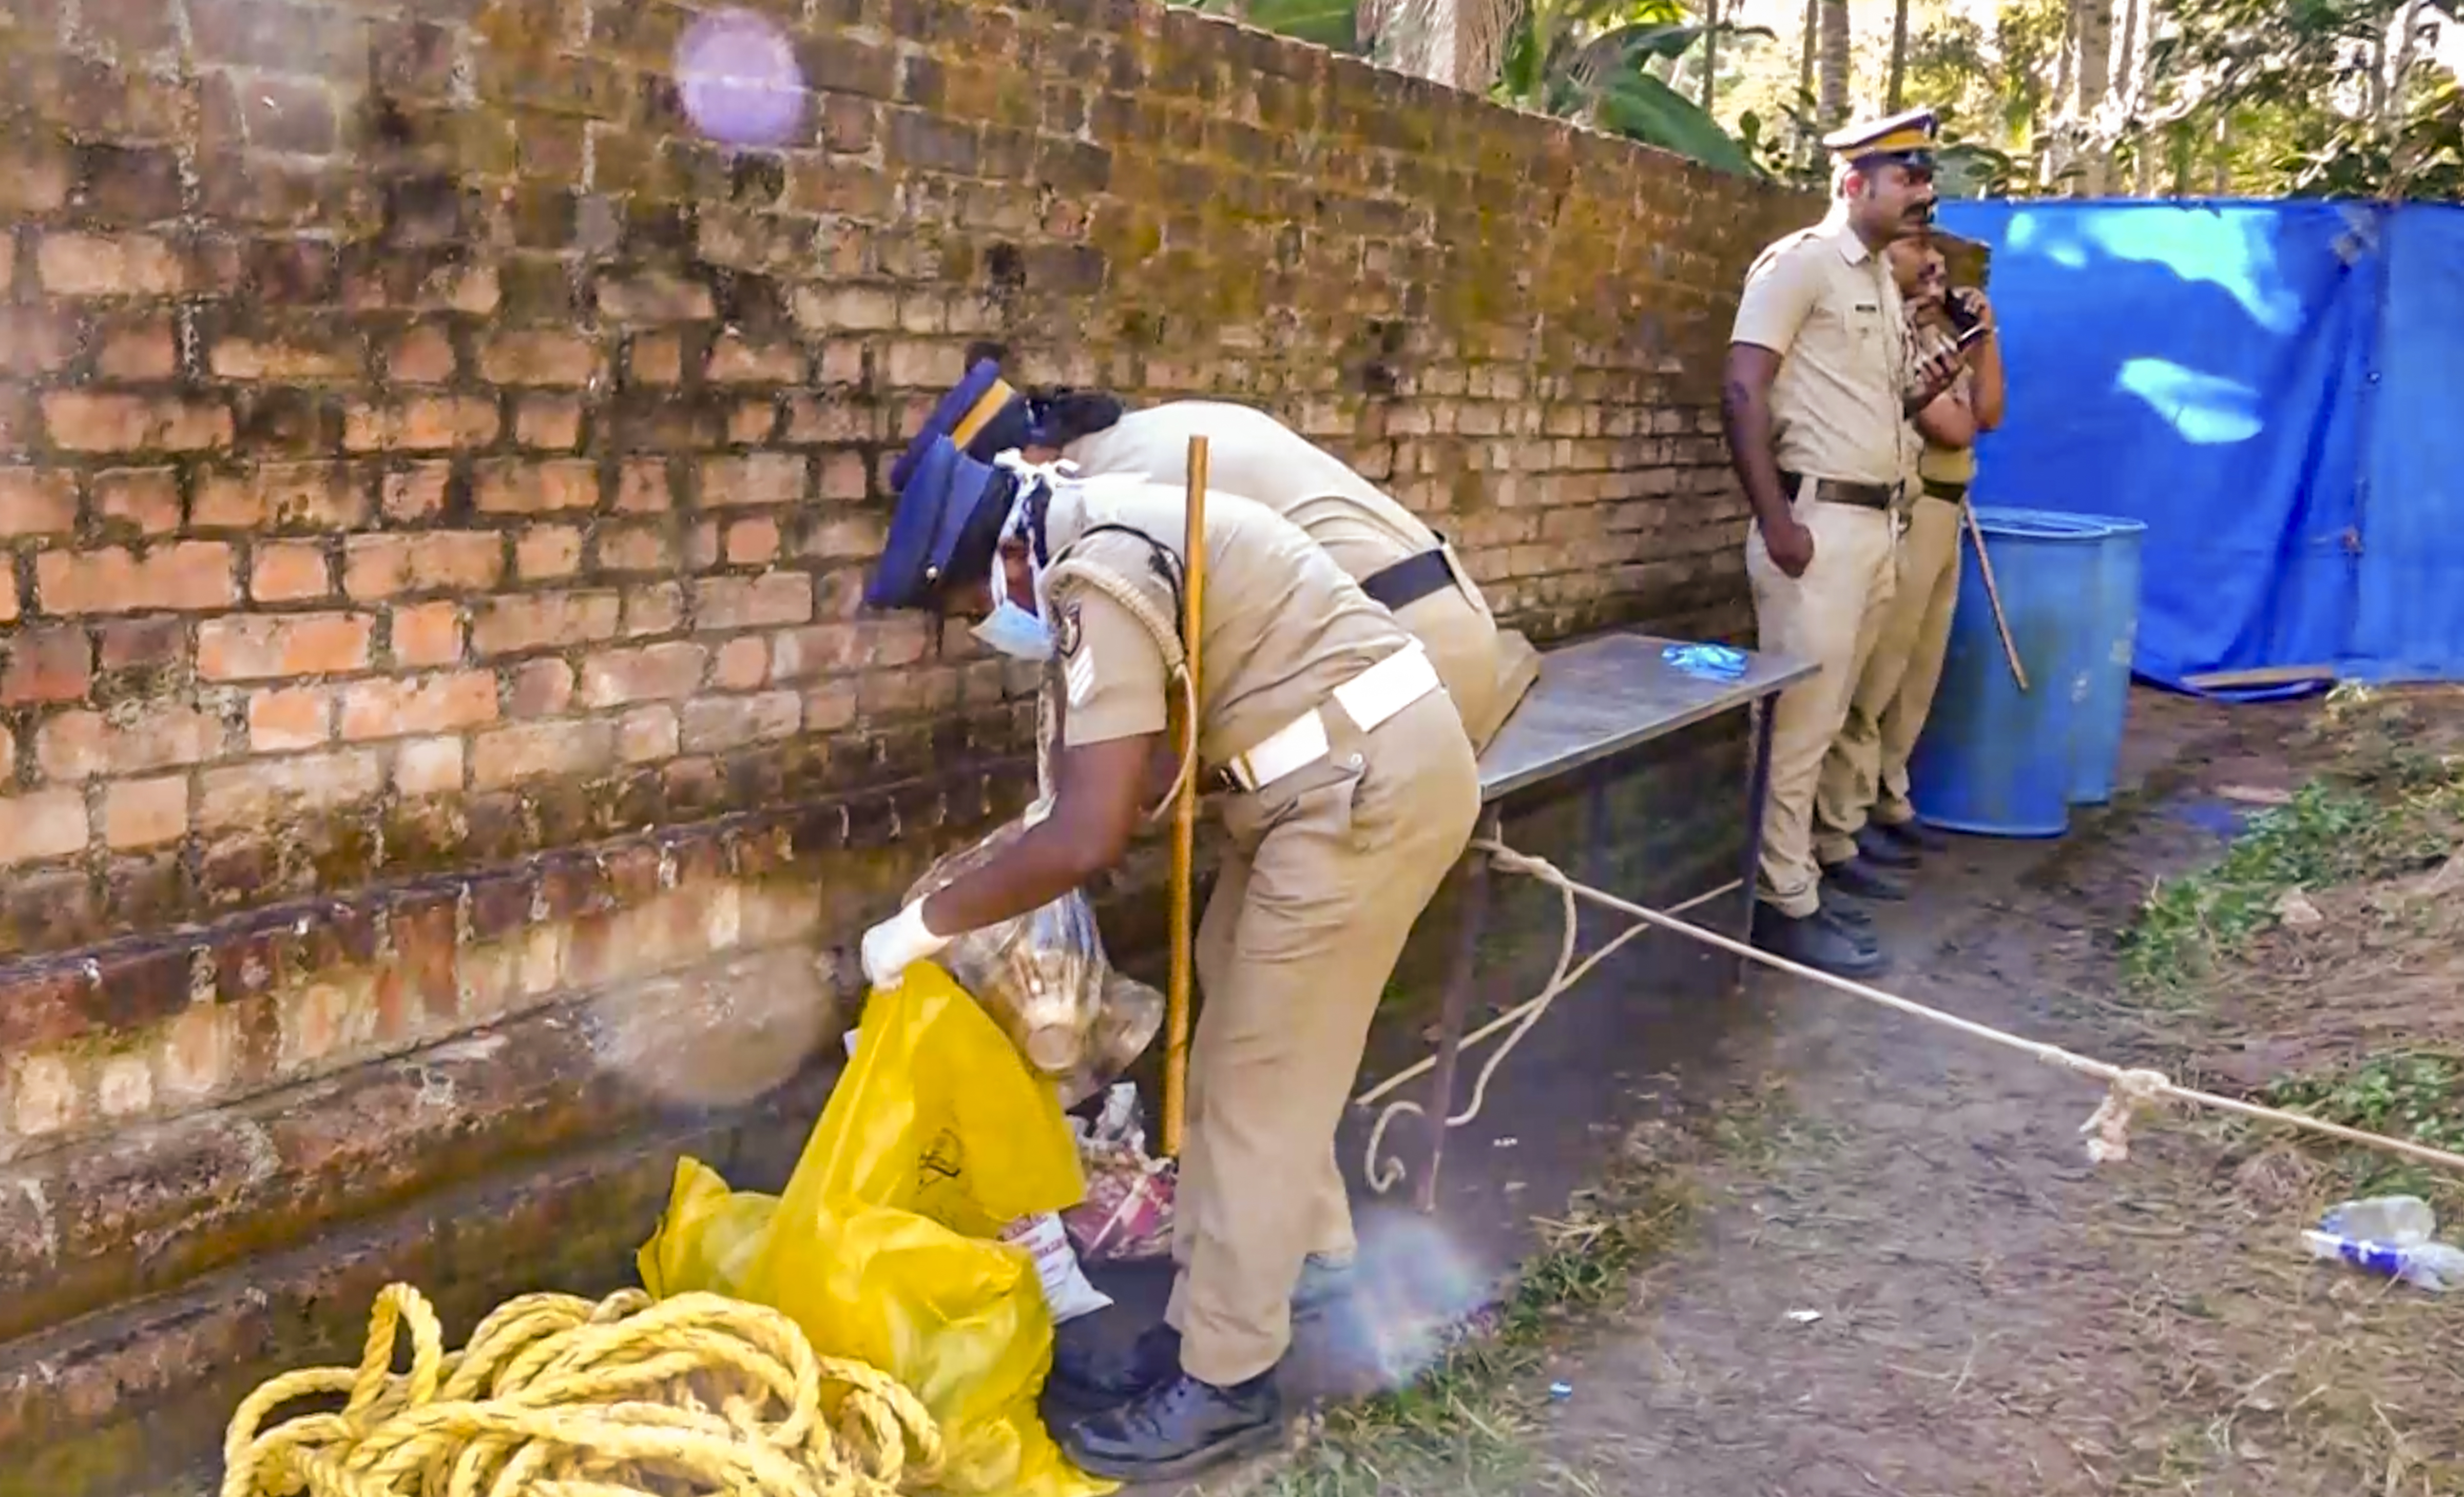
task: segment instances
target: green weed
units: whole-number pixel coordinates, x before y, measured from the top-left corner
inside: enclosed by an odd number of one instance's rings
[[[2452,1151],[2464,1150],[2464,1060],[2447,1053],[2421,1051],[2374,1056],[2356,1066],[2329,1073],[2283,1077],[2271,1084],[2264,1096],[2268,1104],[2346,1126]],[[2373,1150],[2344,1149],[2329,1141],[2304,1138],[2307,1147],[2335,1151],[2335,1166],[2347,1190],[2356,1194],[2416,1194],[2435,1200],[2455,1190],[2452,1178]]]

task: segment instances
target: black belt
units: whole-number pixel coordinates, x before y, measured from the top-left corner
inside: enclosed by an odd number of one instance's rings
[[[1361,581],[1361,588],[1372,598],[1393,612],[1454,584],[1455,576],[1442,548],[1420,553],[1380,570]]]
[[[1923,492],[1925,496],[1956,503],[1966,499],[1969,488],[1969,483],[1928,479],[1924,479]]]
[[[1818,501],[1843,504],[1878,510],[1887,510],[1893,507],[1897,493],[1894,485],[1850,482],[1828,478],[1814,479],[1813,497]],[[1784,492],[1791,496],[1796,495],[1803,480],[1800,475],[1783,471],[1780,474]]]

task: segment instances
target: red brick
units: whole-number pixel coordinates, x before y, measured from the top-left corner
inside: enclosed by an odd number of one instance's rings
[[[161,609],[200,610],[230,606],[237,601],[231,547],[221,542],[185,541],[136,552],[115,546],[88,552],[45,551],[36,556],[36,593],[43,610],[56,614],[113,613]]]
[[[708,631],[801,624],[811,619],[813,606],[812,578],[803,573],[779,572],[753,578],[714,578],[693,583],[693,615],[697,627]]]
[[[243,473],[216,474],[198,487],[191,522],[198,529],[331,531],[355,528],[367,522],[369,500],[365,479],[345,464],[322,462],[263,463]]]
[[[393,608],[390,615],[388,641],[393,663],[399,667],[439,666],[458,663],[462,657],[463,630],[459,605],[450,601]]]
[[[481,463],[475,478],[475,500],[480,511],[494,513],[534,513],[594,509],[600,496],[597,465],[587,459],[557,459],[539,461],[497,459]]]
[[[89,711],[70,711],[46,721],[37,736],[36,758],[48,779],[65,782],[109,776],[122,776],[202,762],[220,755],[225,732],[220,717],[191,709],[166,704],[154,706],[126,720]]]
[[[398,471],[385,473],[382,483],[382,509],[386,518],[399,522],[412,522],[431,517],[443,512],[451,478],[451,464],[442,461],[414,462]]]
[[[344,447],[351,451],[441,451],[486,446],[496,438],[501,424],[495,403],[475,396],[419,396],[385,405],[356,403],[345,411]]]
[[[386,357],[386,377],[394,384],[420,385],[442,384],[451,380],[458,368],[458,360],[451,341],[443,331],[432,326],[420,326],[407,333],[393,344]]]
[[[847,670],[865,663],[863,640],[856,625],[835,624],[787,630],[771,637],[771,677],[781,682],[803,680]]]
[[[600,376],[602,364],[599,349],[590,341],[574,334],[550,331],[511,331],[498,334],[484,346],[479,359],[481,374],[489,383],[508,385],[587,386]]]
[[[508,715],[524,718],[560,715],[569,708],[576,681],[573,669],[561,659],[547,657],[527,662],[512,674]]]
[[[769,650],[767,644],[759,637],[746,636],[728,641],[718,651],[713,674],[713,683],[718,690],[735,692],[747,691],[761,685],[766,675]]]
[[[0,306],[0,375],[22,377],[53,373],[66,366],[78,351],[80,330],[77,318],[67,312],[33,307]],[[13,253],[13,243],[0,236],[0,262]]]
[[[395,788],[404,795],[434,794],[461,789],[464,779],[465,752],[463,741],[452,737],[407,740],[397,749],[394,776]]]
[[[649,699],[676,699],[691,695],[701,684],[708,660],[707,650],[698,644],[672,642],[640,648],[595,652],[583,661],[580,681],[581,699],[586,707],[596,708]]]
[[[630,379],[635,385],[671,385],[680,383],[682,376],[682,341],[674,334],[649,334],[635,337],[631,341],[627,363]]]
[[[178,371],[178,350],[174,333],[168,318],[156,318],[101,330],[95,372],[106,380],[145,381],[168,379]]]
[[[360,354],[346,344],[322,347],[288,341],[263,341],[242,337],[226,337],[214,341],[209,355],[209,366],[216,377],[232,380],[311,383],[356,379],[362,372]]]
[[[186,287],[186,275],[178,253],[160,237],[140,232],[110,236],[82,232],[57,231],[43,236],[37,251],[37,268],[44,289],[51,294],[74,297],[169,296],[180,294]]]
[[[472,784],[476,790],[495,789],[534,779],[591,775],[606,769],[614,759],[614,727],[605,721],[583,720],[517,724],[485,732],[473,737],[471,750]]]
[[[806,693],[804,699],[804,730],[816,734],[836,732],[852,726],[858,715],[859,701],[856,684],[851,678],[828,684]]]
[[[333,692],[324,688],[295,688],[257,692],[251,695],[249,705],[249,737],[251,751],[260,754],[285,752],[320,746],[333,737]]]
[[[550,450],[570,450],[580,445],[583,412],[582,401],[572,397],[544,395],[524,397],[517,407],[516,439],[524,448]]]
[[[631,589],[625,594],[622,633],[629,639],[673,632],[682,627],[684,611],[683,590],[678,583],[671,582]]]
[[[26,627],[0,638],[0,651],[5,651],[6,667],[0,670],[0,704],[75,701],[83,698],[92,682],[93,647],[83,626]]]
[[[802,725],[802,698],[796,692],[784,691],[751,696],[697,697],[682,706],[681,745],[689,755],[720,752],[755,742],[793,737]]]
[[[627,714],[619,722],[618,748],[620,758],[627,763],[649,762],[673,758],[678,752],[679,735],[677,719],[671,708],[662,706],[640,709]]]
[[[178,530],[182,520],[182,505],[177,471],[169,468],[111,470],[96,474],[92,487],[97,511],[106,525],[123,525],[150,538]]]
[[[649,324],[709,320],[715,316],[715,306],[708,286],[652,273],[624,279],[603,278],[597,288],[597,303],[603,316],[618,321]]]
[[[614,507],[620,512],[638,513],[663,512],[672,508],[672,494],[667,463],[659,458],[634,458],[626,460],[619,471]]]
[[[759,452],[737,456],[720,456],[703,459],[699,469],[699,502],[704,508],[801,503],[809,495],[804,458],[793,453]]]
[[[495,675],[482,671],[466,671],[413,680],[374,680],[344,687],[341,696],[341,735],[346,741],[451,732],[495,720],[498,712]]]
[[[384,786],[382,761],[373,750],[354,750],[258,760],[234,766],[200,771],[195,817],[198,829],[210,832],[241,827],[253,829],[278,825],[289,815],[325,811],[373,798]]]
[[[208,619],[199,628],[198,656],[200,675],[213,681],[257,680],[333,673],[361,670],[368,664],[372,621],[371,615],[332,612],[291,615],[245,615]]]
[[[353,599],[362,601],[427,591],[483,592],[497,584],[504,572],[503,539],[498,533],[484,531],[434,531],[409,535],[383,534],[351,536],[345,542],[344,589]]]
[[[11,798],[0,798],[0,867],[69,855],[82,850],[87,846],[89,831],[87,812],[82,793],[72,789],[55,789]]]
[[[612,524],[598,529],[595,539],[595,564],[600,570],[614,572],[662,572],[673,569],[675,559],[668,526],[660,521],[620,525]]]
[[[522,532],[516,542],[517,572],[525,582],[572,576],[580,567],[583,533],[571,525],[533,526]]]
[[[544,648],[561,648],[608,638],[617,633],[619,596],[610,590],[493,598],[482,602],[473,627],[473,644],[481,657],[494,656]]]
[[[778,558],[781,539],[777,522],[767,517],[737,522],[728,527],[725,534],[725,559],[731,565],[766,565]]]
[[[69,534],[76,526],[78,508],[74,473],[17,466],[0,468],[0,538]]]
[[[803,352],[791,344],[754,345],[736,333],[723,334],[713,345],[706,366],[706,379],[717,384],[743,383],[795,385],[803,383],[806,378]]]
[[[13,215],[44,214],[64,207],[73,185],[74,175],[70,154],[55,143],[28,135],[19,135],[0,146],[0,211]]]
[[[109,623],[99,626],[101,670],[109,671],[164,668],[178,663],[188,654],[185,621],[173,618]]]
[[[694,525],[687,535],[685,546],[685,560],[688,570],[706,571],[717,566],[720,554],[719,529],[717,520],[702,520]]]
[[[21,609],[15,574],[12,567],[0,566],[0,623],[13,623],[20,617]]]
[[[325,598],[334,591],[330,562],[320,543],[303,542],[267,542],[253,548],[250,593],[252,600],[264,603],[305,601]]]
[[[230,445],[234,429],[230,410],[218,404],[173,397],[55,390],[41,397],[46,427],[55,447],[75,451],[194,451]]]
[[[111,848],[122,850],[154,846],[179,840],[187,832],[189,814],[189,782],[185,776],[115,782],[106,788],[103,810],[105,841]]]
[[[744,401],[734,407],[728,415],[726,441],[733,445],[761,446],[769,443],[778,425],[778,415],[775,401],[766,398]]]
[[[824,500],[857,501],[867,498],[869,493],[869,473],[864,458],[859,452],[834,451],[825,455],[822,462],[820,493]]]

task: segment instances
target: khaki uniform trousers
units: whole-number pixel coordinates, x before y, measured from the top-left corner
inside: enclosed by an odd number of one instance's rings
[[[1275,1366],[1290,1344],[1289,1301],[1309,1252],[1350,1248],[1350,1216],[1332,1145],[1380,999],[1412,927],[1467,844],[1481,806],[1477,764],[1445,693],[1433,692],[1364,736],[1329,709],[1330,757],[1259,792],[1233,798],[1223,812],[1231,842],[1195,942],[1202,1000],[1191,1051],[1185,1136],[1177,1187],[1174,1256],[1179,1271],[1166,1318],[1183,1335],[1182,1369],[1219,1387],[1242,1382]]]
[[[1397,622],[1419,640],[1456,707],[1475,753],[1484,751],[1536,680],[1539,671],[1539,653],[1521,632],[1499,629],[1490,613],[1459,585],[1440,589],[1395,611]]]
[[[1927,495],[1916,499],[1900,550],[1893,599],[1833,749],[1824,763],[1817,797],[1817,855],[1826,864],[1846,860],[1856,852],[1855,836],[1869,821],[1887,826],[1904,825],[1917,815],[1909,797],[1908,765],[1940,682],[1957,596],[1961,562],[1962,502]]]
[[[1814,814],[1823,766],[1848,715],[1852,695],[1880,636],[1895,586],[1896,516],[1883,510],[1810,499],[1801,495],[1792,499],[1793,514],[1814,536],[1815,555],[1803,577],[1792,579],[1771,561],[1759,526],[1749,529],[1747,566],[1756,612],[1758,647],[1819,666],[1816,675],[1780,693],[1772,705],[1772,739],[1758,895],[1789,916],[1809,916],[1819,908],[1819,871],[1814,838]]]

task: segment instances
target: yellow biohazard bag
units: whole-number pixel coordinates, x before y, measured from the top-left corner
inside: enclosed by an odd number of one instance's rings
[[[893,1376],[916,1394],[936,1420],[949,1452],[936,1492],[1006,1497],[1097,1497],[1117,1487],[1072,1467],[1044,1428],[1036,1407],[1054,1342],[1051,1316],[1029,1255],[990,1239],[1007,1222],[1077,1204],[1086,1193],[1075,1146],[1050,1081],[1034,1077],[998,1024],[936,965],[917,963],[898,988],[875,991],[866,1006],[855,1048],[782,1196],[731,1191],[717,1174],[693,1158],[680,1159],[670,1206],[638,1259],[646,1288],[659,1298],[700,1289],[780,1309],[799,1324],[821,1354],[857,1359]]]

